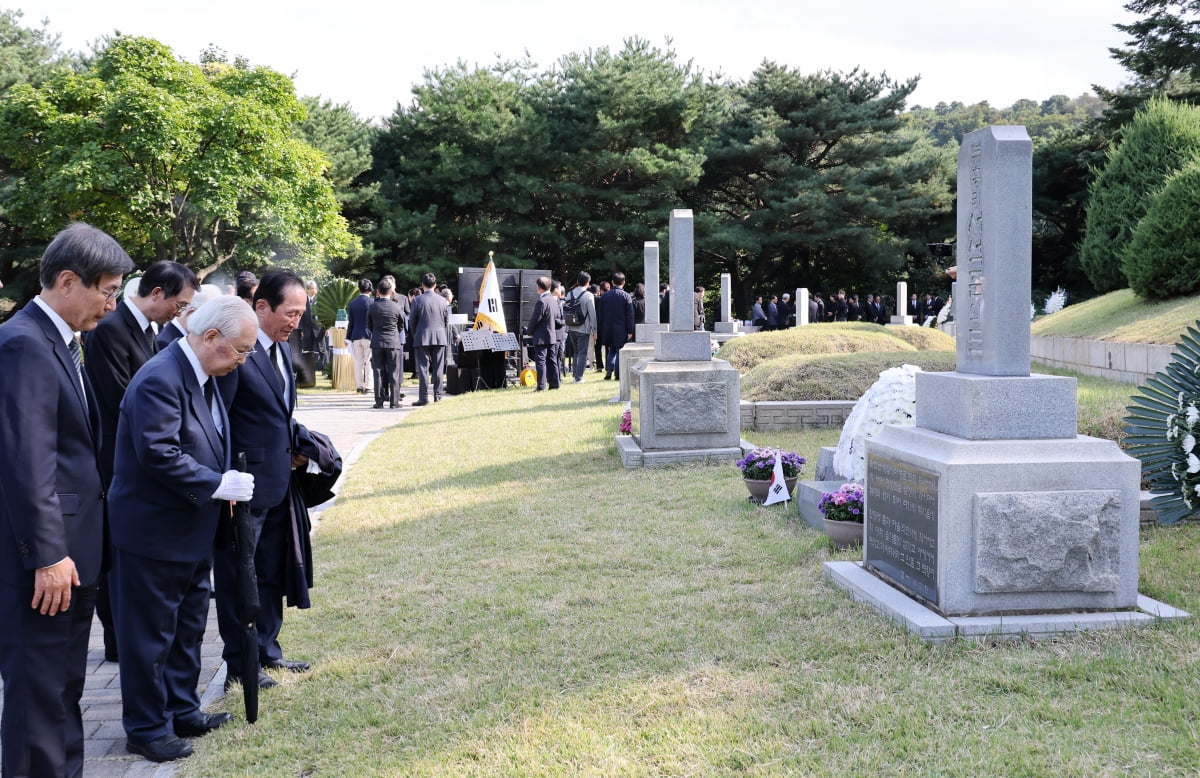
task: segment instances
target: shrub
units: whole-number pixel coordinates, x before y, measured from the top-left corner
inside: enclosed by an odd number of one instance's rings
[[[1124,270],[1131,288],[1141,297],[1148,299],[1162,299],[1200,292],[1200,238],[1194,220],[1200,209],[1200,163],[1192,162],[1170,177],[1164,186],[1152,199],[1145,214],[1137,226],[1125,252]]]
[[[1151,100],[1125,129],[1123,141],[1110,151],[1107,163],[1090,186],[1085,225],[1085,235],[1079,249],[1079,262],[1097,292],[1103,293],[1127,286],[1124,264],[1126,250],[1138,223],[1146,212],[1150,195],[1160,188],[1167,177],[1200,154],[1200,108],[1163,100]]]

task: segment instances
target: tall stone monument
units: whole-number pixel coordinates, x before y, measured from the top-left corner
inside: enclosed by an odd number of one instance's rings
[[[644,245],[643,263],[646,294],[646,309],[645,322],[636,325],[634,342],[625,344],[618,353],[618,377],[619,395],[615,400],[630,401],[630,372],[634,364],[639,360],[654,357],[654,333],[667,330],[667,326],[660,323],[660,315],[657,294],[659,283],[660,259],[659,243],[655,241],[646,241]]]
[[[671,296],[671,312],[668,330],[654,333],[654,358],[638,360],[630,369],[632,436],[616,436],[617,447],[626,468],[651,467],[679,462],[734,461],[743,454],[740,436],[740,375],[728,362],[711,357],[710,332],[694,331],[693,303],[694,269],[693,217],[691,210],[675,210],[670,214],[668,255]]]
[[[926,615],[893,618],[921,624],[927,639],[1006,634],[1040,634],[1153,620],[1137,608],[1140,465],[1111,441],[1077,435],[1075,379],[1029,373],[1032,146],[1024,126],[994,126],[966,135],[959,154],[958,277],[955,299],[960,316],[955,372],[917,374],[916,426],[888,426],[868,441],[864,559],[860,569],[826,567],[832,579],[855,590],[850,578],[870,574],[862,587],[882,586],[903,592]]]
[[[809,324],[809,309],[810,295],[807,288],[797,288],[795,295],[796,314],[796,326],[803,326]]]
[[[741,331],[739,323],[734,319],[732,312],[732,282],[730,273],[723,273],[720,277],[720,296],[718,318],[713,325],[712,339],[721,344],[738,337],[742,337],[746,334]]]
[[[901,281],[896,284],[896,310],[895,315],[890,318],[889,326],[906,326],[914,324],[914,320],[912,316],[907,314],[908,295],[906,282]]]

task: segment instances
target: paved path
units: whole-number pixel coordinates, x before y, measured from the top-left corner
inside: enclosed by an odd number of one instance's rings
[[[127,753],[121,718],[120,686],[117,665],[104,661],[101,629],[98,620],[93,623],[88,658],[88,674],[81,703],[85,735],[85,777],[90,778],[135,778],[141,776],[165,777],[174,775],[174,764],[168,763],[159,765]],[[371,395],[326,392],[301,396],[295,416],[305,425],[328,435],[343,456],[343,476],[372,439],[416,410],[409,405],[396,409],[373,409]],[[202,652],[202,667],[199,686],[202,697],[202,707],[208,709],[221,697],[225,675],[214,607],[210,609]],[[313,513],[315,527],[324,506],[320,506]],[[415,392],[410,392],[406,402],[410,403]]]

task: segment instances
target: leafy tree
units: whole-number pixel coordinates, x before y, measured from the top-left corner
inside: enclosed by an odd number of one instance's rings
[[[1097,292],[1103,293],[1126,287],[1127,279],[1123,265],[1127,260],[1127,246],[1137,224],[1144,214],[1150,198],[1163,184],[1166,178],[1200,153],[1200,108],[1160,99],[1150,101],[1127,128],[1121,141],[1109,154],[1107,163],[1090,186],[1085,226],[1085,234],[1079,250],[1080,263]]]
[[[740,292],[737,304],[742,308],[755,288],[801,285],[818,288],[876,283],[900,269],[908,243],[894,225],[908,226],[951,208],[948,177],[952,169],[945,154],[919,147],[919,134],[902,130],[901,110],[917,79],[901,83],[861,72],[805,74],[767,61],[733,95],[729,111],[708,151],[704,174],[690,197],[708,231],[700,252],[712,265],[710,273],[729,272]]]
[[[1159,299],[1192,294],[1200,290],[1200,234],[1195,227],[1195,217],[1200,211],[1200,162],[1192,161],[1168,178],[1165,185],[1153,197],[1143,217],[1137,224],[1125,253],[1124,269],[1134,292],[1145,299]]]
[[[369,122],[360,118],[347,104],[334,105],[331,101],[313,97],[302,97],[301,102],[306,109],[304,117],[297,122],[296,131],[300,138],[324,154],[329,161],[326,173],[343,214],[347,219],[352,232],[361,238],[368,234],[375,226],[371,205],[379,190],[379,184],[365,181],[363,175],[371,170],[372,162],[371,147],[379,130]],[[365,253],[347,259],[330,269],[336,275],[357,275],[364,259],[369,260],[369,256]]]
[[[326,258],[354,252],[356,240],[349,234],[323,170],[328,163],[320,153],[293,135],[293,125],[304,115],[289,79],[271,70],[209,61],[202,67],[176,60],[165,46],[153,40],[124,36],[113,39],[84,73],[54,75],[41,86],[17,85],[0,101],[0,152],[22,173],[10,200],[12,218],[35,234],[48,237],[70,219],[83,217],[117,237],[131,254],[145,260],[166,258],[186,262],[204,275],[237,256],[240,267],[252,266],[272,261],[312,274]]]
[[[1126,10],[1144,17],[1131,23],[1114,25],[1118,29],[1131,36],[1126,48],[1109,48],[1112,57],[1133,75],[1132,83],[1120,90],[1109,90],[1096,86],[1096,91],[1112,108],[1106,120],[1108,126],[1114,129],[1126,123],[1152,97],[1167,97],[1177,101],[1193,103],[1200,102],[1200,0],[1132,0],[1124,5]]]

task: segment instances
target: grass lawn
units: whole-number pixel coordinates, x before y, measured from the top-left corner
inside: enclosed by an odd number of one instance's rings
[[[1200,317],[1200,296],[1183,297],[1164,301],[1147,301],[1137,297],[1130,289],[1116,291],[1076,304],[1070,304],[1059,312],[1039,318],[1030,325],[1033,335],[1054,335],[1122,342],[1135,342],[1173,345]]]
[[[225,700],[236,721],[196,743],[196,756],[179,763],[179,774],[195,776],[1191,776],[1200,773],[1200,624],[1195,621],[1112,634],[1076,636],[1039,644],[926,646],[821,580],[822,561],[853,558],[801,523],[790,506],[751,505],[733,464],[625,471],[612,444],[622,406],[605,402],[616,386],[602,381],[566,386],[555,394],[510,390],[475,393],[421,409],[377,440],[355,466],[314,539],[317,584],[311,611],[289,610],[282,639],[288,656],[313,660],[314,670],[263,694],[259,723],[245,725],[237,692]],[[1200,527],[1143,530],[1142,592],[1200,613]],[[818,447],[835,443],[838,430],[747,434],[754,443],[786,446],[814,461]]]

